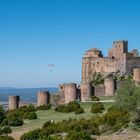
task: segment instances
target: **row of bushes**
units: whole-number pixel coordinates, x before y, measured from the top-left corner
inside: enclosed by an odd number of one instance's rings
[[[37,117],[37,116],[35,112],[36,110],[34,106],[32,105],[28,105],[30,106],[24,106],[14,110],[10,111],[4,111],[2,107],[0,107],[0,125],[3,126],[9,125],[10,126],[22,126],[23,124],[23,119],[27,119],[31,120],[32,119],[36,119]]]
[[[60,105],[56,107],[55,111],[65,113],[75,112],[75,114],[80,114],[85,112],[83,108],[80,107],[82,106],[78,105],[80,104],[75,101],[73,102],[71,102],[67,105]],[[104,109],[104,105],[102,103],[98,102],[97,103],[93,103],[91,109],[91,113],[102,113],[102,112]]]
[[[67,105],[60,105],[55,108],[55,111],[63,113],[66,113],[75,112],[75,114],[79,114],[84,113],[84,109],[82,108],[81,107],[78,102],[74,101],[72,102],[71,102]]]
[[[45,106],[47,105],[40,106],[36,108],[32,105],[20,107],[20,108],[10,111],[4,111],[1,105],[0,108],[0,125],[3,126],[7,125],[12,126],[22,126],[23,124],[23,119],[28,119],[30,120],[37,119],[37,116],[36,111],[39,110],[47,110],[51,108],[51,107],[50,103],[49,105]]]

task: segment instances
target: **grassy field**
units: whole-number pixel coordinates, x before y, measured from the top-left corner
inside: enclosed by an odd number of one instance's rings
[[[76,116],[74,112],[72,113],[60,113],[55,111],[53,107],[52,109],[45,111],[37,111],[37,113],[38,119],[36,120],[26,120],[24,121],[24,125],[20,127],[12,128],[13,131],[11,135],[12,136],[17,140],[18,140],[23,133],[39,128],[41,128],[44,123],[49,120],[54,120],[56,122],[61,121],[65,119],[66,120],[71,118],[80,119],[78,118],[83,118],[87,119],[93,117],[94,117],[95,114],[94,114],[90,112],[92,103],[82,103],[79,105],[84,108],[85,112],[85,113],[77,115]],[[114,104],[112,103],[104,103],[105,109],[109,108],[109,107]]]

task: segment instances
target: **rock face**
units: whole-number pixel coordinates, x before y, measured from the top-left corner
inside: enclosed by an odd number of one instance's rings
[[[9,110],[13,110],[18,108],[19,106],[20,97],[18,96],[9,96]]]
[[[82,59],[82,83],[85,82],[90,82],[93,78],[94,73],[100,73],[105,75],[111,73],[116,73],[125,74],[127,75],[132,74],[134,68],[140,68],[140,58],[138,55],[138,51],[135,49],[131,51],[133,52],[128,52],[128,41],[114,41],[113,43],[113,47],[109,50],[108,55],[107,57],[103,57],[102,53],[103,52],[95,48],[90,49],[87,51]]]
[[[48,105],[50,102],[50,93],[47,91],[42,91],[38,92],[37,105],[37,106]]]

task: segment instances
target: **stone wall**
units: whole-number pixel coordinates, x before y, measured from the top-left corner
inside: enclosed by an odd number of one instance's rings
[[[95,86],[94,89],[94,95],[98,97],[103,96],[105,96],[105,86],[103,85],[99,85],[101,86]]]
[[[136,68],[140,68],[140,57],[135,57],[133,58],[127,58],[126,63],[126,71],[128,74],[132,74],[133,73],[133,69]]]

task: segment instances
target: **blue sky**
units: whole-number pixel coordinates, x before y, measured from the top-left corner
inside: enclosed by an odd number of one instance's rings
[[[93,47],[103,50],[104,55],[107,55],[108,49],[112,47],[113,40],[129,40],[129,49],[137,48],[140,52],[140,1],[138,0],[0,0],[0,87],[8,86],[13,87],[42,87],[57,86],[58,83],[67,82],[75,82],[80,83],[81,77],[81,58],[86,50]],[[55,65],[52,71],[49,70],[48,65],[51,63]]]

